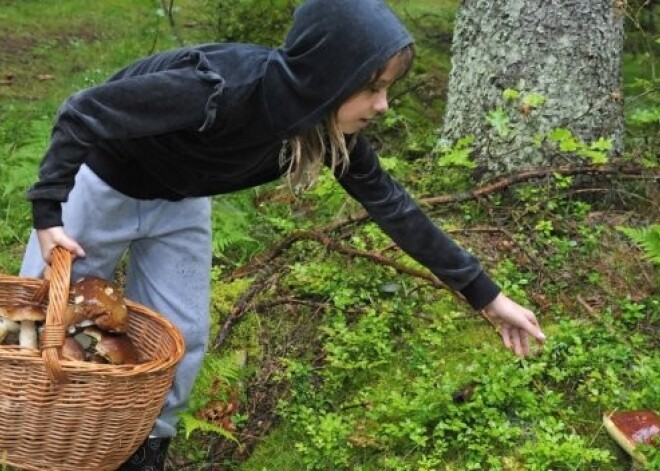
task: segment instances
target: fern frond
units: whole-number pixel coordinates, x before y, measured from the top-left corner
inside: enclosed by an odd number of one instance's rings
[[[233,434],[221,427],[216,426],[208,422],[199,419],[187,412],[180,415],[181,421],[184,428],[186,438],[187,440],[195,430],[200,430],[203,432],[209,432],[218,434],[237,443],[239,442]]]
[[[631,239],[643,249],[645,258],[655,264],[660,264],[660,224],[653,224],[643,228],[637,228],[621,226],[616,228]]]

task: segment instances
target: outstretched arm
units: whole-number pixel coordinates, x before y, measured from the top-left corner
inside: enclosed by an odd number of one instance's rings
[[[501,289],[484,273],[477,259],[471,254],[460,247],[428,217],[413,200],[403,187],[381,168],[377,157],[364,137],[360,136],[351,154],[351,161],[349,170],[346,174],[338,176],[338,181],[350,195],[363,205],[371,217],[390,238],[403,250],[413,258],[426,267],[451,288],[461,293],[475,310],[481,310],[495,299]]]
[[[351,166],[347,174],[338,176],[338,180],[347,191],[362,204],[376,223],[406,252],[429,269],[444,282],[457,291],[477,310],[483,310],[497,326],[506,347],[511,349],[519,356],[530,355],[530,336],[541,344],[545,338],[533,313],[502,294],[498,286],[485,274],[476,258],[461,248],[428,218],[402,187],[380,167],[377,157],[364,138],[360,136],[351,155]]]

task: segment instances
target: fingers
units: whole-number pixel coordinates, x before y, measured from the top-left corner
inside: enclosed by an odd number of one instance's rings
[[[501,329],[501,335],[505,348],[513,351],[518,357],[529,357],[532,353],[530,346],[528,331],[507,325]]]
[[[78,257],[84,257],[85,253],[83,249],[76,241],[72,239],[67,237],[67,239],[61,241],[58,245],[68,250]]]
[[[544,343],[546,339],[545,334],[541,331],[539,323],[533,312],[525,308],[518,306],[519,310],[518,315],[509,317],[507,320],[512,326],[521,330],[520,334],[522,339],[524,337],[524,342],[527,342],[527,335],[529,335],[536,339],[537,343]],[[525,332],[525,336],[521,335]]]
[[[496,324],[500,326],[500,330],[503,342],[506,348],[514,351],[516,355],[523,357],[530,356],[530,341],[528,336],[533,337],[539,344],[543,344],[546,339],[533,312],[521,306],[501,293],[496,297],[484,310],[488,318],[494,320]]]
[[[531,335],[535,337],[537,341],[541,343],[545,342],[546,338],[540,327],[539,323],[533,312],[528,310],[527,318],[532,327],[528,331]]]
[[[84,249],[73,239],[67,235],[61,226],[57,226],[41,230],[37,230],[37,236],[41,250],[43,259],[49,264],[52,263],[52,251],[56,246],[60,246],[68,250],[74,254],[74,256],[83,257],[85,256]]]
[[[537,340],[541,344],[545,342],[546,338],[544,334],[541,330],[538,322],[535,316],[530,310],[525,313],[525,318],[527,322],[521,327],[529,334]]]
[[[530,356],[531,350],[530,337],[534,338],[539,344],[543,344],[546,338],[541,330],[535,317],[531,311],[527,311],[525,315],[515,321],[509,322],[503,322],[501,330],[501,334],[503,342],[506,348],[513,351],[517,356],[524,357]]]
[[[516,354],[525,356],[526,357],[530,355],[530,348],[527,334],[523,332],[522,334],[519,333],[521,349],[521,353],[516,352]]]
[[[510,335],[510,330],[508,326],[503,326],[505,327],[502,327],[500,332],[505,348],[510,349],[512,349],[512,343]]]

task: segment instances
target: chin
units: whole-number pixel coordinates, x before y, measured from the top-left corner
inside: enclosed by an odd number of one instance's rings
[[[362,130],[365,126],[361,124],[356,124],[354,125],[344,126],[340,127],[340,130],[345,134],[355,134]]]

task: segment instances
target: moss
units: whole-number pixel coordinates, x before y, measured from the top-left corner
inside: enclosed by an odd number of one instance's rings
[[[228,283],[220,282],[215,282],[212,284],[211,297],[211,339],[215,339],[219,333],[222,325],[241,295],[249,286],[252,280],[248,278],[238,279]]]

